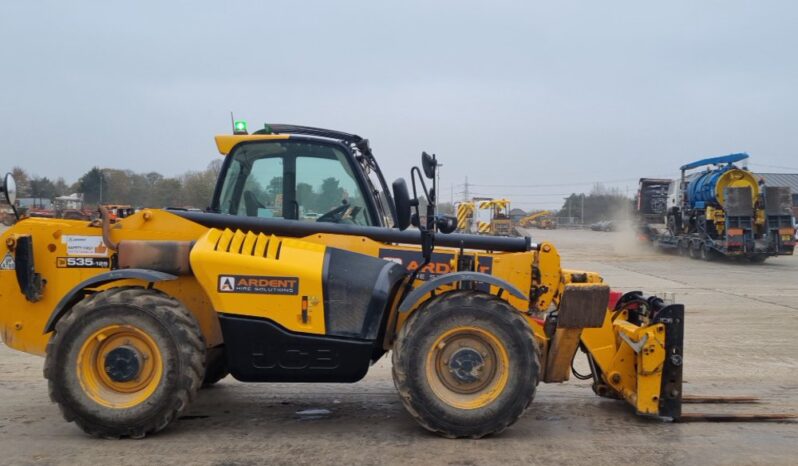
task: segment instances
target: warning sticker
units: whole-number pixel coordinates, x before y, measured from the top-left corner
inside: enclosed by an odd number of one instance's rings
[[[297,277],[250,276],[235,275],[219,275],[218,291],[222,293],[241,293],[264,294],[297,295],[299,280]]]
[[[108,249],[104,244],[101,236],[91,236],[65,235],[62,238],[62,243],[66,245],[67,255],[74,256],[107,257],[108,253]]]
[[[86,257],[58,257],[56,262],[57,268],[110,268],[110,259],[106,258]]]
[[[7,253],[0,264],[0,270],[15,270],[15,262],[14,258],[11,253]]]

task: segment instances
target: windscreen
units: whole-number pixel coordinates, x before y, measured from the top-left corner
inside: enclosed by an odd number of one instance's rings
[[[287,219],[368,225],[374,224],[356,176],[343,149],[334,145],[304,141],[279,140],[246,143],[240,145],[231,153],[219,199],[219,208],[222,213],[254,217]]]

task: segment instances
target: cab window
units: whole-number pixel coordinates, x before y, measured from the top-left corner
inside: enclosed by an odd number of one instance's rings
[[[347,223],[361,225],[374,225],[375,223],[356,178],[345,154],[340,148],[333,145],[301,141],[286,141],[282,140],[241,144],[228,156],[232,158],[229,163],[221,190],[218,209],[223,213],[264,218],[281,218],[312,222]]]

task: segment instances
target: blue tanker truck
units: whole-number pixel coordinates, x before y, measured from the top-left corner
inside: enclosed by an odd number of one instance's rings
[[[699,259],[710,260],[721,257],[746,259],[752,262],[761,262],[770,256],[792,255],[795,245],[795,222],[792,215],[792,200],[789,187],[767,186],[763,180],[743,166],[734,165],[749,158],[748,154],[738,153],[699,160],[680,167],[681,177],[676,180],[647,178],[640,179],[637,201],[637,211],[640,222],[640,238],[660,249]]]

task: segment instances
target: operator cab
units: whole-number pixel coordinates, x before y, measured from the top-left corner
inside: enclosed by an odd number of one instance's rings
[[[354,228],[366,227],[406,229],[412,224],[418,229],[425,256],[432,253],[434,232],[451,233],[456,227],[456,218],[438,215],[436,205],[437,192],[436,185],[438,163],[434,155],[422,153],[422,169],[415,167],[411,170],[412,198],[404,178],[394,181],[392,195],[369,146],[368,140],[356,135],[326,129],[289,125],[265,125],[264,129],[248,135],[245,122],[234,122],[234,135],[216,136],[216,142],[220,152],[227,156],[222,167],[209,211],[217,214],[263,219],[260,225],[271,224],[276,227],[285,220],[309,223],[350,225]],[[420,194],[427,200],[426,213],[421,212]],[[431,181],[432,186],[428,189],[424,179]]]
[[[392,198],[366,140],[355,135],[322,129],[287,125],[267,125],[265,129],[248,136],[236,126],[238,137],[229,152],[225,152],[228,135],[216,138],[220,151],[227,155],[218,180],[210,210],[219,213],[240,216],[368,226],[391,227],[396,223]]]

